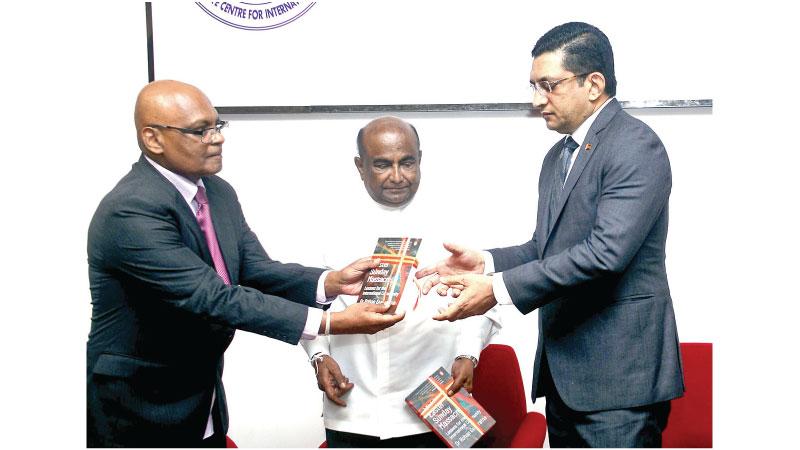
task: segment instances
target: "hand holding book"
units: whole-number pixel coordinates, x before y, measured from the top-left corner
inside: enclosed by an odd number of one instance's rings
[[[400,321],[405,317],[405,313],[395,314],[387,314],[391,305],[385,304],[356,303],[349,306],[344,310],[340,312],[325,312],[330,315],[329,334],[373,334],[395,324]],[[324,334],[326,317],[323,314],[323,320],[320,326],[320,330],[319,334]]]
[[[329,272],[325,280],[325,295],[328,297],[334,297],[338,295],[357,295],[361,292],[363,282],[367,274],[373,269],[378,266],[380,262],[371,257],[364,257],[353,262],[340,270]]]

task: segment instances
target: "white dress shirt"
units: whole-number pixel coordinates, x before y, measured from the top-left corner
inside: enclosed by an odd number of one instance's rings
[[[431,318],[447,306],[449,299],[432,292],[420,298],[413,268],[398,306],[398,311],[406,311],[405,318],[393,326],[373,334],[322,336],[301,343],[310,357],[318,352],[331,355],[355,387],[343,397],[348,406],[340,407],[323,396],[323,412],[325,427],[334,430],[374,436],[384,439],[429,432],[428,428],[405,403],[405,397],[440,366],[449,371],[456,356],[469,355],[477,358],[493,333],[500,326],[497,311],[453,323],[436,321]],[[415,205],[419,204],[415,198],[407,208],[390,208],[362,198],[362,205],[353,209],[362,213],[344,220],[338,235],[330,234],[327,242],[331,245],[323,257],[325,264],[336,266],[372,252],[379,237],[404,237],[421,238],[422,242],[417,257],[421,268],[446,256],[435,227],[447,228],[447,221],[422,217]],[[330,311],[339,311],[358,300],[356,296],[340,296],[331,305]]]

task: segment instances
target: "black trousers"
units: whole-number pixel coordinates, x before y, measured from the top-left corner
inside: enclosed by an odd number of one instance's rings
[[[445,448],[446,446],[442,440],[432,432],[381,440],[379,437],[375,436],[344,432],[329,429],[325,428],[327,443],[329,448]]]
[[[588,412],[571,410],[563,401],[554,385],[544,353],[542,357],[543,364],[541,374],[546,400],[546,416],[550,448],[660,448],[662,443],[662,431],[666,426],[670,410],[670,401],[632,408]]]

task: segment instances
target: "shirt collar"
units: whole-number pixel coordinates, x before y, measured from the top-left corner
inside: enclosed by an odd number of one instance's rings
[[[165,168],[157,163],[146,155],[144,155],[145,159],[160,173],[176,188],[187,203],[190,206],[197,192],[199,186],[205,187],[201,178],[196,184],[190,180]]]
[[[575,132],[571,134],[572,138],[579,144],[577,145],[582,145],[591,126],[596,119],[599,114],[614,97],[610,97],[592,115],[581,124]],[[564,139],[566,140],[566,136]]]

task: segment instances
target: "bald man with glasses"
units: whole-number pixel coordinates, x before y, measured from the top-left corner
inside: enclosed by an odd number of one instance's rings
[[[156,81],[144,87],[137,98],[134,119],[141,156],[129,172],[102,200],[89,226],[87,247],[92,308],[91,328],[87,345],[87,447],[225,447],[228,416],[222,379],[223,355],[238,328],[292,344],[324,334],[375,333],[403,319],[403,314],[385,316],[387,306],[359,303],[335,314],[322,311],[337,295],[359,293],[364,275],[378,263],[363,258],[339,270],[329,271],[271,260],[246,222],[233,187],[216,175],[222,168],[222,130],[226,125],[205,95],[196,87],[176,81]]]

